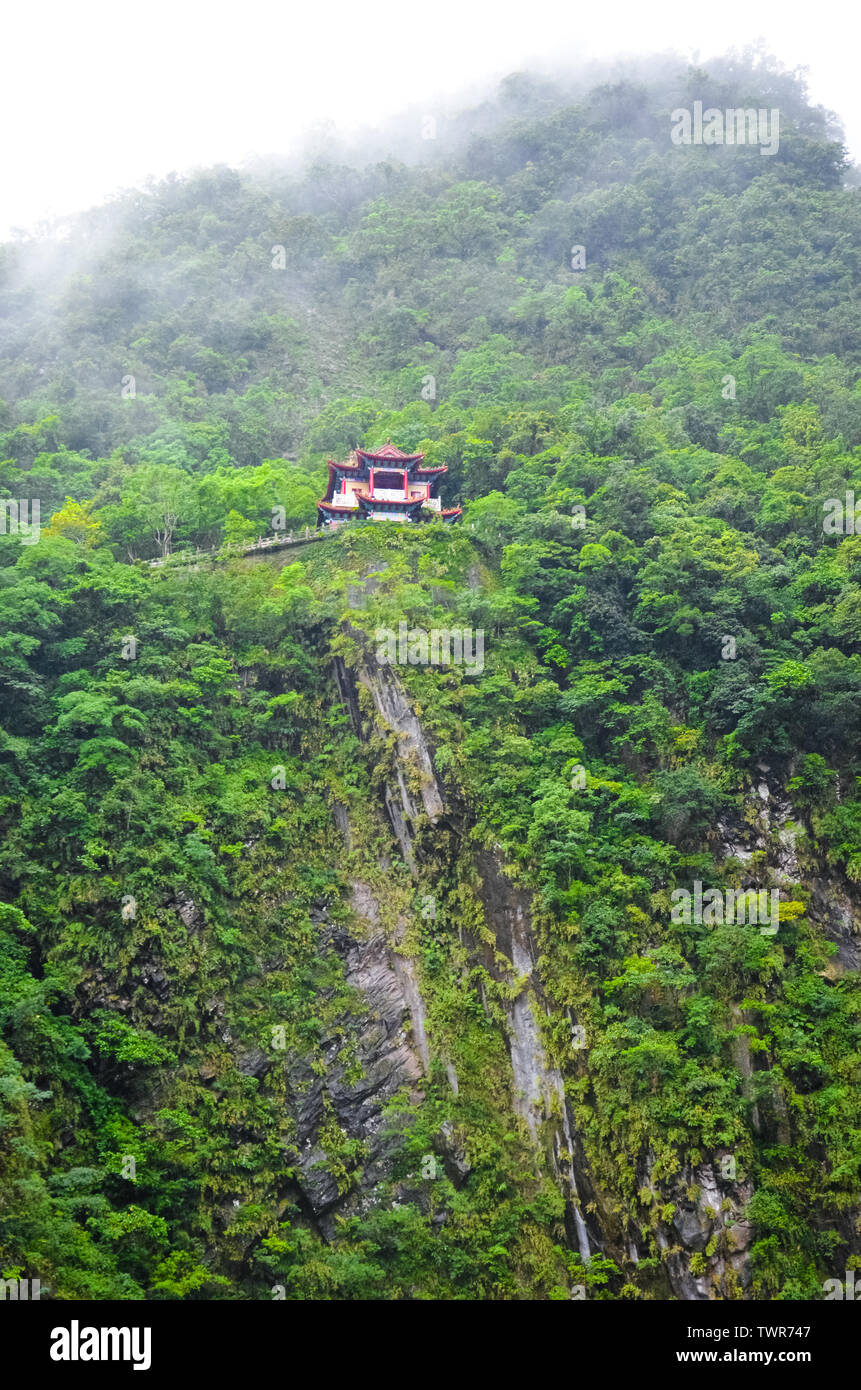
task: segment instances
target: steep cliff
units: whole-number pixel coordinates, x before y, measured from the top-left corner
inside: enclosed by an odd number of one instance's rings
[[[448,846],[458,858],[458,874],[469,882],[481,911],[481,929],[454,923],[470,962],[478,963],[499,988],[502,1007],[496,1018],[509,1055],[508,1102],[528,1134],[534,1164],[551,1174],[564,1198],[566,1239],[588,1267],[593,1253],[609,1256],[619,1269],[637,1270],[639,1251],[658,1243],[669,1294],[682,1299],[710,1298],[717,1293],[741,1295],[751,1282],[746,1258],[751,1234],[743,1214],[752,1194],[752,1183],[721,1177],[719,1159],[687,1168],[657,1185],[652,1178],[653,1155],[647,1151],[638,1170],[638,1187],[664,1214],[657,1226],[621,1216],[619,1194],[603,1186],[588,1161],[568,1102],[562,1069],[549,1061],[542,1033],[549,1011],[537,964],[539,948],[533,924],[530,895],[509,880],[500,852],[471,842],[468,807],[449,804],[434,770],[432,749],[392,667],[364,659],[352,670],[336,657],[337,684],[360,736],[394,734],[393,785],[385,783],[384,802],[394,837],[416,881],[434,884],[433,829],[444,815],[454,830]],[[425,1028],[426,1009],[416,963],[395,938],[388,947],[389,959],[407,987],[394,995],[402,1013],[409,1009],[417,1051],[427,1072],[438,1041]],[[355,903],[369,933],[379,927],[380,907],[364,885],[356,885]],[[367,691],[372,705],[365,721],[360,713],[359,690]],[[430,847],[426,864],[414,847],[423,838]],[[691,1273],[690,1256],[702,1256],[698,1274]],[[580,1073],[588,1062],[588,1047],[583,1048]],[[373,945],[384,951],[380,936],[372,936]]]

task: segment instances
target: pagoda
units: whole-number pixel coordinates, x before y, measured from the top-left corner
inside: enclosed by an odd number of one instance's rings
[[[318,502],[318,525],[331,526],[350,519],[391,520],[402,522],[418,522],[439,518],[447,522],[461,517],[461,507],[444,508],[438,495],[440,482],[448,470],[447,466],[424,467],[422,453],[405,454],[388,442],[380,451],[352,450],[346,462],[328,461],[329,475],[326,496]]]

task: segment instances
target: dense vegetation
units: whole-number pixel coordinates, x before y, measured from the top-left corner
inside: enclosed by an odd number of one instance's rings
[[[35,1274],[60,1298],[267,1298],[276,1283],[292,1298],[563,1298],[577,1280],[595,1297],[668,1297],[661,1274],[676,1182],[709,1155],[731,1155],[749,1195],[751,1297],[820,1298],[823,1279],[861,1261],[861,1022],[856,935],[860,871],[861,530],[823,531],[823,504],[861,493],[858,194],[833,127],[791,77],[768,65],[730,61],[577,91],[520,76],[416,161],[208,174],[170,181],[81,218],[65,240],[5,246],[0,261],[0,493],[42,501],[40,542],[0,535],[0,900],[0,1275]],[[376,886],[388,918],[408,917],[435,1059],[421,1094],[399,1093],[386,1108],[393,1158],[374,1205],[352,1208],[324,1240],[299,1190],[291,1101],[299,1066],[325,1078],[333,1052],[349,1072],[363,1015],[331,941],[356,876]],[[543,1044],[562,1073],[585,1153],[640,1258],[581,1260],[564,1235],[561,1198],[511,1111],[500,984],[464,945],[464,928],[482,934],[473,855],[488,845],[502,853],[512,879],[531,895],[548,1011]],[[425,918],[381,806],[393,741],[356,738],[332,674],[333,653],[355,669],[381,626],[471,626],[486,632],[484,671],[408,666],[398,673],[424,726],[453,816],[421,839],[420,885],[440,908]],[[467,508],[462,526],[352,528],[296,555],[152,569],[140,560],[264,534],[279,506],[288,528],[314,524],[328,456],[388,439],[449,466],[444,495]],[[692,102],[781,108],[780,149],[671,146],[668,112]],[[695,881],[781,889],[780,930],[675,924],[670,893]],[[356,1186],[365,1154],[333,1117],[318,1135],[326,1166],[345,1197]],[[467,1176],[415,1177],[444,1132],[457,1134]],[[707,1271],[713,1244],[687,1255],[692,1273]],[[332,816],[335,804],[349,809],[348,850]],[[571,1048],[571,1018],[585,1025],[588,1049]],[[743,1296],[728,1275],[713,1293]]]

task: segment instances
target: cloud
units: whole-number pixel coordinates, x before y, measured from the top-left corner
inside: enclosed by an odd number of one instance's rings
[[[314,122],[332,122],[346,133],[383,122],[407,108],[434,110],[515,70],[627,53],[645,55],[670,49],[689,55],[715,53],[762,39],[787,66],[809,65],[811,99],[841,112],[852,153],[861,156],[861,99],[852,44],[839,41],[846,11],[840,0],[823,0],[814,11],[795,11],[782,0],[722,0],[719,6],[680,6],[676,0],[619,0],[612,6],[571,6],[552,0],[488,0],[465,5],[461,0],[328,0],[320,5],[251,0],[223,9],[210,3],[152,0],[145,6],[118,5],[101,0],[50,0],[36,8],[19,2],[18,12],[4,18],[4,111],[6,118],[0,236],[45,217],[74,213],[155,176],[215,163],[243,163],[251,154],[289,154]]]

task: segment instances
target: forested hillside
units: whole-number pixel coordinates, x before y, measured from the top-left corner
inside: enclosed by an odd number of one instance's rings
[[[861,1262],[861,504],[861,203],[836,126],[776,64],[732,57],[693,71],[671,61],[588,88],[524,75],[412,144],[409,157],[179,176],[84,215],[59,235],[0,247],[0,497],[41,502],[41,534],[0,534],[0,1277],[39,1277],[54,1299],[813,1299]],[[353,524],[313,546],[243,558],[235,543],[315,524],[328,458],[390,441],[447,468],[443,505],[464,505],[459,525]],[[693,104],[780,109],[780,147],[672,144],[670,114]],[[402,625],[483,632],[483,662],[380,664],[377,633]],[[774,928],[677,908],[701,892],[777,894]]]

